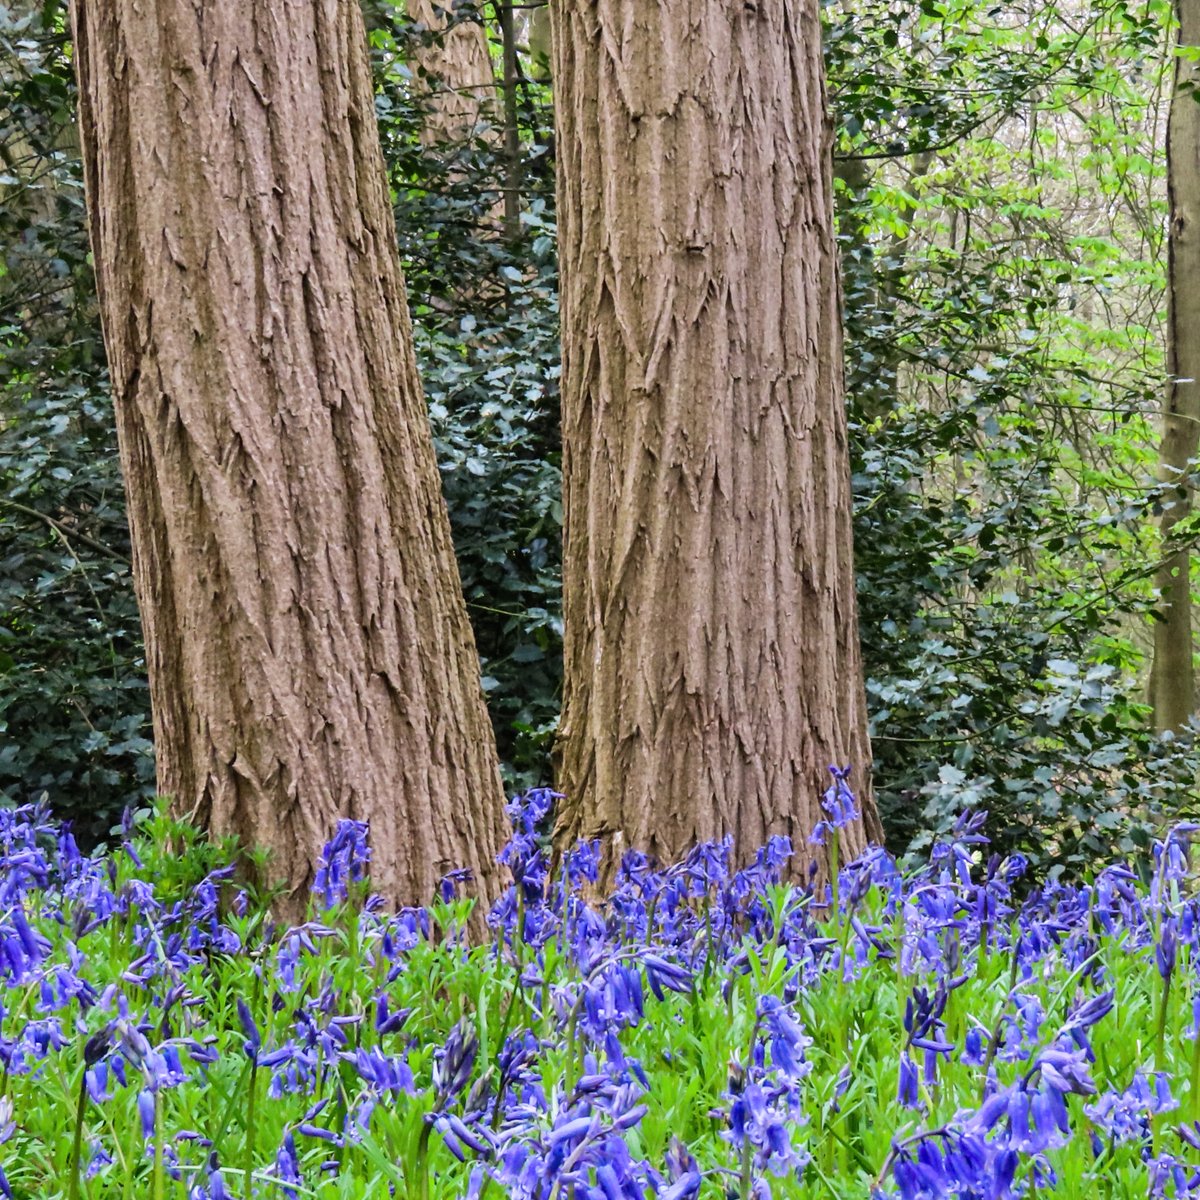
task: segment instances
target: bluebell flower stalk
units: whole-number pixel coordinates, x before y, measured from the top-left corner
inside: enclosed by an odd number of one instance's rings
[[[851,773],[852,767],[839,767],[830,765],[829,770],[834,780],[823,794],[821,803],[828,817],[816,823],[808,842],[813,845],[824,845],[828,837],[829,851],[828,865],[829,869],[830,906],[829,915],[834,921],[840,920],[840,882],[839,833],[842,828],[858,819],[860,814],[854,797],[847,782]]]
[[[1157,970],[1162,982],[1155,1035],[1155,1066],[1161,1070],[1165,1062],[1164,1053],[1169,1012],[1172,979],[1174,975],[1177,957],[1178,935],[1176,918],[1168,916],[1160,923],[1159,938],[1154,951]]]
[[[251,1194],[251,1182],[253,1175],[254,1152],[257,1129],[256,1116],[258,1084],[259,1054],[261,1047],[261,1036],[250,1009],[243,999],[239,997],[236,1002],[237,1013],[246,1037],[243,1048],[248,1060],[249,1070],[247,1089],[247,1104],[245,1128],[245,1150],[243,1162],[243,1177],[245,1181],[247,1199]]]

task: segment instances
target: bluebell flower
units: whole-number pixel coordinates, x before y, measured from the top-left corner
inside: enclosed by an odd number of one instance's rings
[[[433,1070],[433,1081],[436,1093],[435,1108],[442,1109],[456,1096],[465,1090],[471,1078],[478,1049],[478,1038],[474,1026],[467,1018],[463,1018],[452,1029],[444,1045],[437,1053]]]
[[[245,1053],[252,1061],[256,1060],[258,1053],[261,1048],[261,1036],[248,1006],[242,998],[238,997],[236,1001],[236,1007],[239,1019],[246,1037],[243,1047]]]
[[[985,1064],[989,1036],[986,1030],[974,1024],[965,1034],[963,1048],[960,1059],[966,1066],[979,1067]]]
[[[788,1090],[752,1081],[743,1091],[732,1094],[728,1120],[729,1124],[728,1138],[738,1150],[748,1146],[756,1168],[780,1175],[790,1172],[799,1173],[810,1158],[804,1149],[794,1144],[792,1135],[799,1123],[780,1101],[786,1098]]]
[[[829,770],[834,780],[822,796],[822,805],[829,816],[829,823],[832,828],[841,828],[858,820],[860,816],[856,800],[847,782],[853,769],[849,766],[842,768],[830,765]]]
[[[156,1106],[154,1094],[150,1090],[146,1089],[139,1092],[137,1099],[137,1108],[144,1138],[150,1140],[154,1137],[156,1118]]]
[[[455,899],[458,895],[460,885],[469,882],[473,879],[473,872],[468,868],[460,868],[443,874],[438,883],[438,895],[442,902],[447,903]]]
[[[99,1139],[92,1139],[89,1144],[89,1153],[87,1165],[84,1173],[86,1178],[91,1179],[97,1176],[113,1163],[113,1157],[107,1150]]]
[[[776,996],[764,995],[758,1000],[758,1013],[760,1024],[770,1050],[772,1066],[791,1080],[798,1080],[807,1076],[812,1068],[804,1057],[813,1040],[806,1036],[801,1025]]]
[[[219,1166],[218,1155],[214,1152],[209,1156],[206,1166],[207,1188],[197,1193],[189,1193],[196,1196],[196,1200],[235,1200],[225,1185]]]
[[[416,1092],[416,1083],[405,1056],[388,1056],[378,1049],[360,1047],[352,1052],[342,1051],[339,1056],[342,1060],[351,1064],[361,1080],[377,1092],[410,1093]]]
[[[1112,988],[1097,994],[1075,1005],[1071,1012],[1067,1023],[1064,1027],[1064,1031],[1074,1029],[1087,1030],[1095,1025],[1112,1011],[1115,1003],[1115,993]]]
[[[374,1021],[374,1025],[376,1032],[381,1038],[399,1031],[403,1027],[413,1010],[409,1008],[404,1008],[391,1012],[389,1008],[387,996],[381,991],[376,998],[376,1013]]]
[[[273,1100],[290,1093],[311,1093],[316,1087],[319,1079],[320,1057],[313,1049],[301,1045],[292,1039],[275,1049],[258,1055],[258,1066],[271,1069],[271,1078],[268,1088],[268,1094]]]
[[[341,819],[332,839],[322,848],[312,886],[313,893],[319,897],[323,907],[327,909],[347,899],[350,885],[365,879],[371,851],[368,842],[369,831],[367,822]]]
[[[457,1115],[451,1113],[428,1114],[426,1119],[441,1135],[444,1143],[451,1153],[462,1162],[468,1161],[468,1150],[478,1155],[485,1156],[490,1155],[493,1149],[489,1132],[484,1125],[471,1130]]]
[[[288,1130],[285,1134],[275,1158],[275,1174],[280,1182],[282,1193],[287,1200],[298,1200],[299,1194],[292,1185],[302,1185],[303,1181],[292,1131]]]
[[[83,1056],[85,1065],[90,1067],[100,1062],[108,1052],[112,1042],[112,1025],[106,1025],[88,1038],[84,1045]]]
[[[598,839],[587,842],[581,842],[565,856],[565,869],[569,886],[576,889],[586,883],[596,883],[599,877],[600,859],[600,845]]]
[[[1172,1155],[1163,1153],[1148,1159],[1147,1165],[1149,1189],[1148,1193],[1152,1200],[1169,1197],[1184,1197],[1193,1195],[1200,1184],[1200,1173]]]
[[[900,1053],[897,1101],[900,1105],[907,1108],[915,1108],[919,1106],[919,1082],[917,1069],[908,1051],[904,1050]]]
[[[344,1145],[344,1138],[334,1131],[318,1125],[310,1121],[301,1121],[295,1127],[295,1132],[310,1138],[327,1142],[338,1147]]]
[[[681,873],[689,882],[690,894],[695,897],[703,896],[729,879],[733,842],[732,835],[726,835],[722,840],[703,842],[693,847],[679,867],[671,869],[671,873]]]
[[[1163,906],[1165,894],[1188,878],[1190,870],[1190,836],[1200,828],[1196,823],[1179,823],[1169,831],[1165,839],[1154,841],[1152,849],[1154,865],[1149,898],[1151,907],[1157,910]]]
[[[1176,960],[1178,939],[1177,934],[1178,925],[1175,916],[1167,916],[1162,920],[1159,939],[1155,946],[1155,961],[1158,972],[1164,981],[1169,979],[1174,970]]]

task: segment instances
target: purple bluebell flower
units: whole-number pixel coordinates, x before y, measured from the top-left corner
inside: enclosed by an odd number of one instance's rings
[[[1178,939],[1177,935],[1178,925],[1177,920],[1173,915],[1163,918],[1158,941],[1155,946],[1155,961],[1158,972],[1164,981],[1170,979],[1175,967]]]
[[[848,783],[852,768],[848,766],[843,768],[830,766],[829,770],[834,780],[823,795],[822,805],[829,816],[829,824],[834,828],[842,828],[859,819],[860,815],[855,798]]]
[[[394,1012],[390,1011],[386,994],[381,991],[376,998],[376,1012],[374,1025],[376,1032],[381,1038],[400,1031],[413,1011],[410,1007],[399,1009]]]
[[[462,1018],[452,1029],[444,1045],[436,1056],[433,1071],[433,1081],[436,1092],[435,1108],[440,1110],[446,1106],[450,1100],[465,1090],[471,1079],[479,1044],[474,1025],[466,1018]]]
[[[587,842],[581,842],[565,856],[565,868],[568,882],[571,887],[577,889],[587,883],[594,883],[599,879],[600,859],[600,845],[598,839]]]
[[[897,1101],[902,1107],[915,1108],[919,1106],[919,1082],[917,1069],[908,1051],[904,1050],[900,1053]]]
[[[282,1194],[289,1200],[298,1200],[299,1194],[292,1185],[299,1186],[303,1184],[303,1177],[300,1171],[298,1158],[293,1133],[289,1129],[284,1135],[275,1159],[275,1173],[280,1183]]]
[[[986,1054],[989,1037],[988,1032],[978,1026],[972,1026],[967,1032],[964,1037],[963,1049],[960,1058],[965,1065],[976,1067],[982,1066],[987,1060]]]
[[[242,998],[238,997],[236,1001],[236,1007],[239,1019],[246,1037],[243,1047],[245,1053],[252,1061],[256,1060],[261,1046],[261,1035],[248,1006]]]
[[[447,903],[457,898],[460,885],[470,882],[473,878],[473,872],[467,868],[460,868],[444,874],[440,879],[438,885],[438,895],[442,902]]]
[[[86,1178],[93,1179],[114,1162],[112,1156],[99,1139],[92,1139],[89,1144],[89,1153],[87,1165],[84,1173]]]
[[[339,823],[333,838],[322,848],[312,886],[313,893],[319,896],[323,907],[327,909],[347,899],[351,884],[364,880],[371,855],[368,841],[369,831],[367,822],[343,819]]]
[[[690,991],[692,984],[692,976],[689,970],[677,963],[670,962],[656,954],[647,953],[642,956],[642,962],[645,969],[647,983],[658,1000],[664,1000],[664,991],[683,992]]]
[[[152,1139],[155,1133],[156,1115],[156,1107],[155,1096],[149,1089],[140,1091],[137,1100],[137,1108],[144,1138],[148,1140]]]
[[[793,1142],[793,1133],[799,1124],[781,1101],[786,1101],[789,1089],[772,1087],[753,1081],[742,1091],[731,1095],[728,1138],[738,1150],[748,1149],[758,1170],[767,1170],[776,1175],[801,1171],[808,1160],[807,1151]]]
[[[770,1050],[772,1066],[783,1073],[788,1079],[798,1080],[808,1075],[812,1068],[805,1058],[805,1053],[813,1040],[804,1034],[802,1026],[777,997],[765,994],[758,1001],[759,1022]]]
[[[834,780],[824,793],[821,802],[827,817],[816,823],[808,839],[810,845],[825,845],[829,835],[857,820],[860,815],[856,800],[847,782],[852,771],[851,767],[841,768],[830,765],[829,770]]]

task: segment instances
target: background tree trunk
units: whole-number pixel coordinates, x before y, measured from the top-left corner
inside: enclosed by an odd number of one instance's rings
[[[816,0],[556,3],[552,5],[562,287],[565,538],[565,694],[562,726],[560,840],[600,837],[614,853],[633,844],[670,860],[699,840],[732,832],[748,854],[772,833],[790,833],[803,860],[831,764],[852,764],[867,823],[847,830],[843,850],[853,853],[881,834],[868,791],[869,750],[851,552],[851,511],[829,142]]]
[[[497,0],[493,4],[501,30],[502,39],[504,117],[504,145],[505,177],[503,203],[505,236],[511,240],[520,235],[520,207],[521,163],[517,92],[519,67],[512,0]]]
[[[370,820],[375,887],[397,901],[425,901],[443,870],[470,865],[492,892],[503,821],[503,793],[419,383],[379,144],[361,14],[353,0],[250,4],[213,0],[198,9],[188,0],[75,0],[73,18],[87,189],[103,319],[114,390],[154,713],[160,789],[204,825],[274,851],[274,869],[297,897],[311,879],[312,858],[340,815]]]
[[[1200,446],[1200,106],[1192,87],[1200,78],[1196,65],[1181,58],[1176,61],[1175,83],[1168,122],[1167,151],[1169,213],[1167,358],[1169,374],[1164,411],[1164,433],[1160,454],[1162,479],[1169,482],[1187,471]],[[1156,729],[1179,730],[1194,713],[1196,707],[1193,662],[1190,538],[1181,545],[1174,535],[1175,526],[1191,513],[1193,486],[1182,480],[1178,491],[1168,495],[1169,506],[1161,516],[1164,561],[1156,576],[1163,619],[1155,624],[1150,694]],[[1200,47],[1200,0],[1175,0],[1179,47]]]
[[[479,134],[483,126],[493,124],[496,104],[495,76],[483,19],[447,19],[456,7],[452,0],[408,0],[408,16],[439,35],[418,50],[414,62],[418,91],[428,95],[429,112],[422,130],[423,141],[427,146],[464,141]]]

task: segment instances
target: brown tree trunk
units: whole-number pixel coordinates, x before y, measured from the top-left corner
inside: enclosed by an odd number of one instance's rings
[[[503,796],[414,357],[376,124],[361,14],[354,0],[211,0],[199,8],[189,0],[74,0],[73,17],[86,181],[104,327],[113,384],[153,705],[160,789],[206,827],[273,851],[273,871],[298,897],[311,878],[313,856],[340,815],[370,820],[375,887],[397,901],[424,901],[445,869],[470,865],[492,892],[503,820]]]
[[[408,0],[408,17],[438,35],[417,51],[414,61],[418,90],[428,96],[429,110],[422,132],[423,142],[428,145],[468,140],[494,121],[496,96],[494,72],[485,27],[480,20],[447,20],[455,6],[452,0]]]
[[[503,55],[504,136],[505,181],[503,198],[504,230],[506,238],[515,239],[520,235],[520,199],[521,167],[517,93],[519,69],[513,8],[511,0],[495,0],[493,5],[501,28]]]
[[[1200,106],[1192,89],[1200,77],[1195,65],[1181,58],[1176,61],[1175,83],[1168,123],[1167,148],[1169,235],[1167,359],[1169,375],[1164,408],[1164,434],[1159,457],[1163,481],[1181,480],[1178,489],[1170,493],[1161,521],[1164,561],[1156,576],[1162,620],[1155,624],[1150,694],[1157,730],[1180,730],[1195,712],[1190,570],[1190,538],[1184,541],[1175,536],[1175,526],[1191,512],[1193,486],[1183,478],[1200,445],[1200,229]],[[1200,47],[1200,0],[1175,0],[1179,47]]]
[[[829,142],[816,0],[674,0],[579,3],[552,4],[562,286],[565,539],[565,697],[560,739],[562,803],[557,831],[562,843],[599,836],[613,853],[632,844],[670,860],[696,842],[732,832],[746,855],[772,833],[791,833],[803,860],[831,765],[851,764],[867,820],[846,830],[842,852],[854,853],[880,832],[868,789],[869,752],[851,549],[851,508]]]

